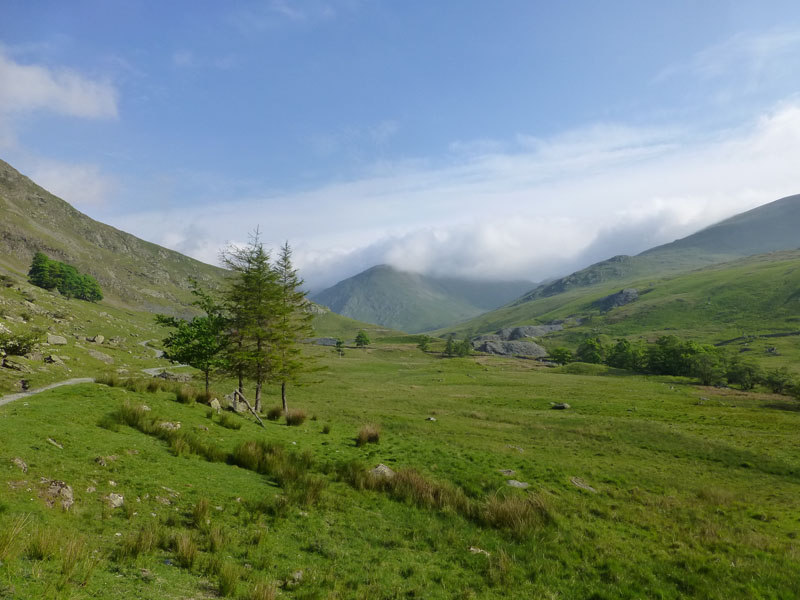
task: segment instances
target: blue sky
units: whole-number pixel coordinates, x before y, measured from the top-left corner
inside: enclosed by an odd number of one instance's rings
[[[131,1],[22,2],[4,0],[0,22],[0,157],[89,215],[144,238],[213,263],[225,243],[242,243],[257,224],[266,243],[275,246],[289,239],[306,280],[316,289],[380,262],[433,273],[543,279],[619,253],[633,253],[689,233],[720,219],[800,190],[800,6],[795,2],[620,2],[288,0],[249,2],[145,2]]]

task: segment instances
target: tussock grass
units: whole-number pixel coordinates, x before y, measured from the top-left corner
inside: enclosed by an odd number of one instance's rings
[[[31,516],[28,514],[21,514],[16,517],[0,531],[0,561],[5,561],[15,557],[21,540],[21,535],[31,522]]]
[[[307,414],[304,409],[290,409],[286,414],[285,418],[287,426],[298,426],[303,424],[307,418]]]
[[[176,401],[180,403],[190,405],[195,403],[197,399],[198,395],[196,390],[191,386],[187,385],[182,385],[175,390]]]
[[[379,425],[373,423],[369,423],[362,426],[356,437],[356,445],[360,447],[368,443],[378,443],[380,439],[380,434],[381,430]]]
[[[488,497],[481,505],[476,515],[478,522],[495,528],[508,530],[518,536],[523,536],[550,523],[552,519],[551,512],[544,497],[538,494],[529,493],[525,494],[510,494],[506,496],[495,494]]]
[[[210,525],[210,504],[207,498],[200,498],[195,504],[192,510],[192,522],[194,526],[200,529],[203,529]]]
[[[320,433],[327,434],[325,435],[330,434],[331,430],[331,425],[326,423],[323,427]]]
[[[118,561],[122,561],[130,559],[134,559],[141,555],[149,553],[163,543],[157,525],[153,523],[149,523],[142,526],[134,533],[128,536],[116,550],[112,558]]]
[[[59,546],[61,542],[60,533],[55,529],[41,526],[37,526],[29,538],[27,543],[26,554],[31,560],[48,560],[54,557],[58,552]]]
[[[173,536],[172,548],[175,553],[176,559],[180,566],[187,569],[191,569],[197,559],[198,553],[198,547],[194,538],[190,532],[186,531],[179,531]]]
[[[271,582],[267,580],[262,580],[255,583],[251,589],[244,596],[244,600],[275,600],[277,597],[277,585],[275,582]]]
[[[226,597],[231,597],[235,596],[238,584],[242,572],[240,567],[235,563],[231,561],[226,561],[218,568],[218,589],[221,596]]]
[[[222,527],[218,525],[213,525],[208,530],[207,539],[209,552],[216,554],[220,552],[227,544],[228,540],[228,535]]]
[[[237,430],[241,429],[242,425],[240,420],[236,419],[232,414],[226,412],[222,412],[219,416],[219,424],[223,427],[233,430]]]
[[[266,414],[266,418],[271,421],[277,421],[283,416],[284,412],[282,406],[274,406],[268,410]]]
[[[95,383],[105,385],[109,387],[118,387],[122,385],[123,381],[119,376],[119,375],[113,372],[107,372],[95,377]]]

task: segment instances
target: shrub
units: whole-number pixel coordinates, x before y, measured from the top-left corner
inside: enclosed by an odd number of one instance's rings
[[[380,439],[380,425],[369,423],[371,424],[366,424],[361,427],[356,438],[356,445],[360,447],[368,443],[378,443]]]
[[[290,409],[286,414],[286,422],[288,426],[298,426],[302,424],[306,419],[307,415],[306,411],[299,409]]]
[[[6,355],[15,356],[21,356],[31,352],[38,343],[42,341],[43,336],[41,332],[37,330],[32,330],[19,334],[15,334],[0,332],[0,352],[4,352]]]
[[[331,430],[331,425],[329,424],[325,424],[322,429],[322,433],[325,434],[329,434]]]
[[[283,410],[281,406],[276,406],[269,409],[266,416],[268,420],[275,421],[279,419],[283,414]]]

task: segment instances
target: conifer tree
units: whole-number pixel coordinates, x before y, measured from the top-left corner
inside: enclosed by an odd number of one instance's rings
[[[308,367],[308,358],[301,358],[300,342],[314,334],[311,324],[314,315],[308,310],[309,302],[306,298],[306,294],[301,288],[303,282],[292,265],[291,259],[292,251],[287,241],[283,246],[273,268],[276,275],[279,291],[278,313],[274,323],[276,357],[275,380],[280,382],[282,406],[285,413],[288,409],[287,400],[287,384],[296,382],[300,373]]]

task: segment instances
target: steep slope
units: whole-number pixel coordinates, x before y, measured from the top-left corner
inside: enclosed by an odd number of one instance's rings
[[[386,265],[379,265],[341,282],[313,296],[314,301],[329,307],[335,312],[352,318],[374,323],[412,333],[434,329],[464,320],[508,302],[530,287],[530,282],[481,282],[452,278],[437,278],[398,270]]]
[[[89,273],[98,280],[109,302],[145,310],[174,312],[190,302],[189,279],[193,277],[207,287],[216,288],[222,280],[224,270],[198,261],[176,252],[142,240],[90,218],[39,186],[4,162],[0,163],[0,267],[23,274],[27,271],[34,252],[41,251],[55,259],[75,265],[81,272]]]

